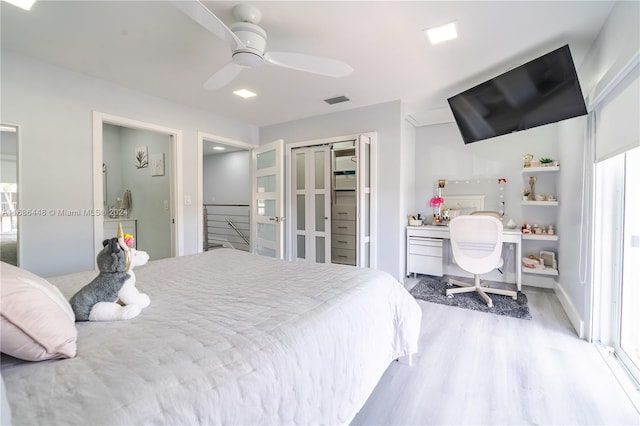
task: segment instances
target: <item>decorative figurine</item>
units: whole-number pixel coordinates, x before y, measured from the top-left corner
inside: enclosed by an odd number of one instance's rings
[[[535,200],[534,185],[536,181],[536,177],[534,176],[530,176],[529,178],[530,192],[528,196],[528,200],[530,201],[534,201]]]

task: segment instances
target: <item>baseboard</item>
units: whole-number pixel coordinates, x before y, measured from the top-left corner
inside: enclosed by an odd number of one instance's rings
[[[571,323],[576,331],[578,335],[581,339],[586,339],[585,332],[584,321],[576,309],[560,283],[555,282],[554,290],[561,304]]]

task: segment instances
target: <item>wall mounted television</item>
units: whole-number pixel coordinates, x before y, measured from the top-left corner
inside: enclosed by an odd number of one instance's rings
[[[586,107],[575,68],[568,45],[566,45],[452,97],[448,101],[465,144],[531,128],[587,114]]]

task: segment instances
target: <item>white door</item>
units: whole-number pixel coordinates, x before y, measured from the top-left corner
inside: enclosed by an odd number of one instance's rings
[[[290,218],[295,221],[294,225],[295,235],[293,252],[296,253],[296,259],[300,261],[308,261],[318,263],[328,263],[331,259],[331,235],[330,158],[330,149],[328,145],[292,149],[292,185],[295,192],[294,205],[295,217]]]
[[[254,149],[252,153],[252,226],[252,252],[261,255],[278,258],[283,258],[284,250],[284,238],[283,213],[284,209],[283,200],[283,140],[278,140]]]
[[[371,250],[371,170],[370,166],[371,160],[371,137],[364,135],[359,135],[356,148],[357,168],[357,192],[358,196],[357,209],[358,224],[357,241],[357,266],[366,268],[370,268]]]

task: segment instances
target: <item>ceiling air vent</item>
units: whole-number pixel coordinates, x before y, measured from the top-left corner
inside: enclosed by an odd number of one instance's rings
[[[344,102],[351,100],[345,96],[339,96],[337,97],[326,99],[323,101],[331,105]]]

